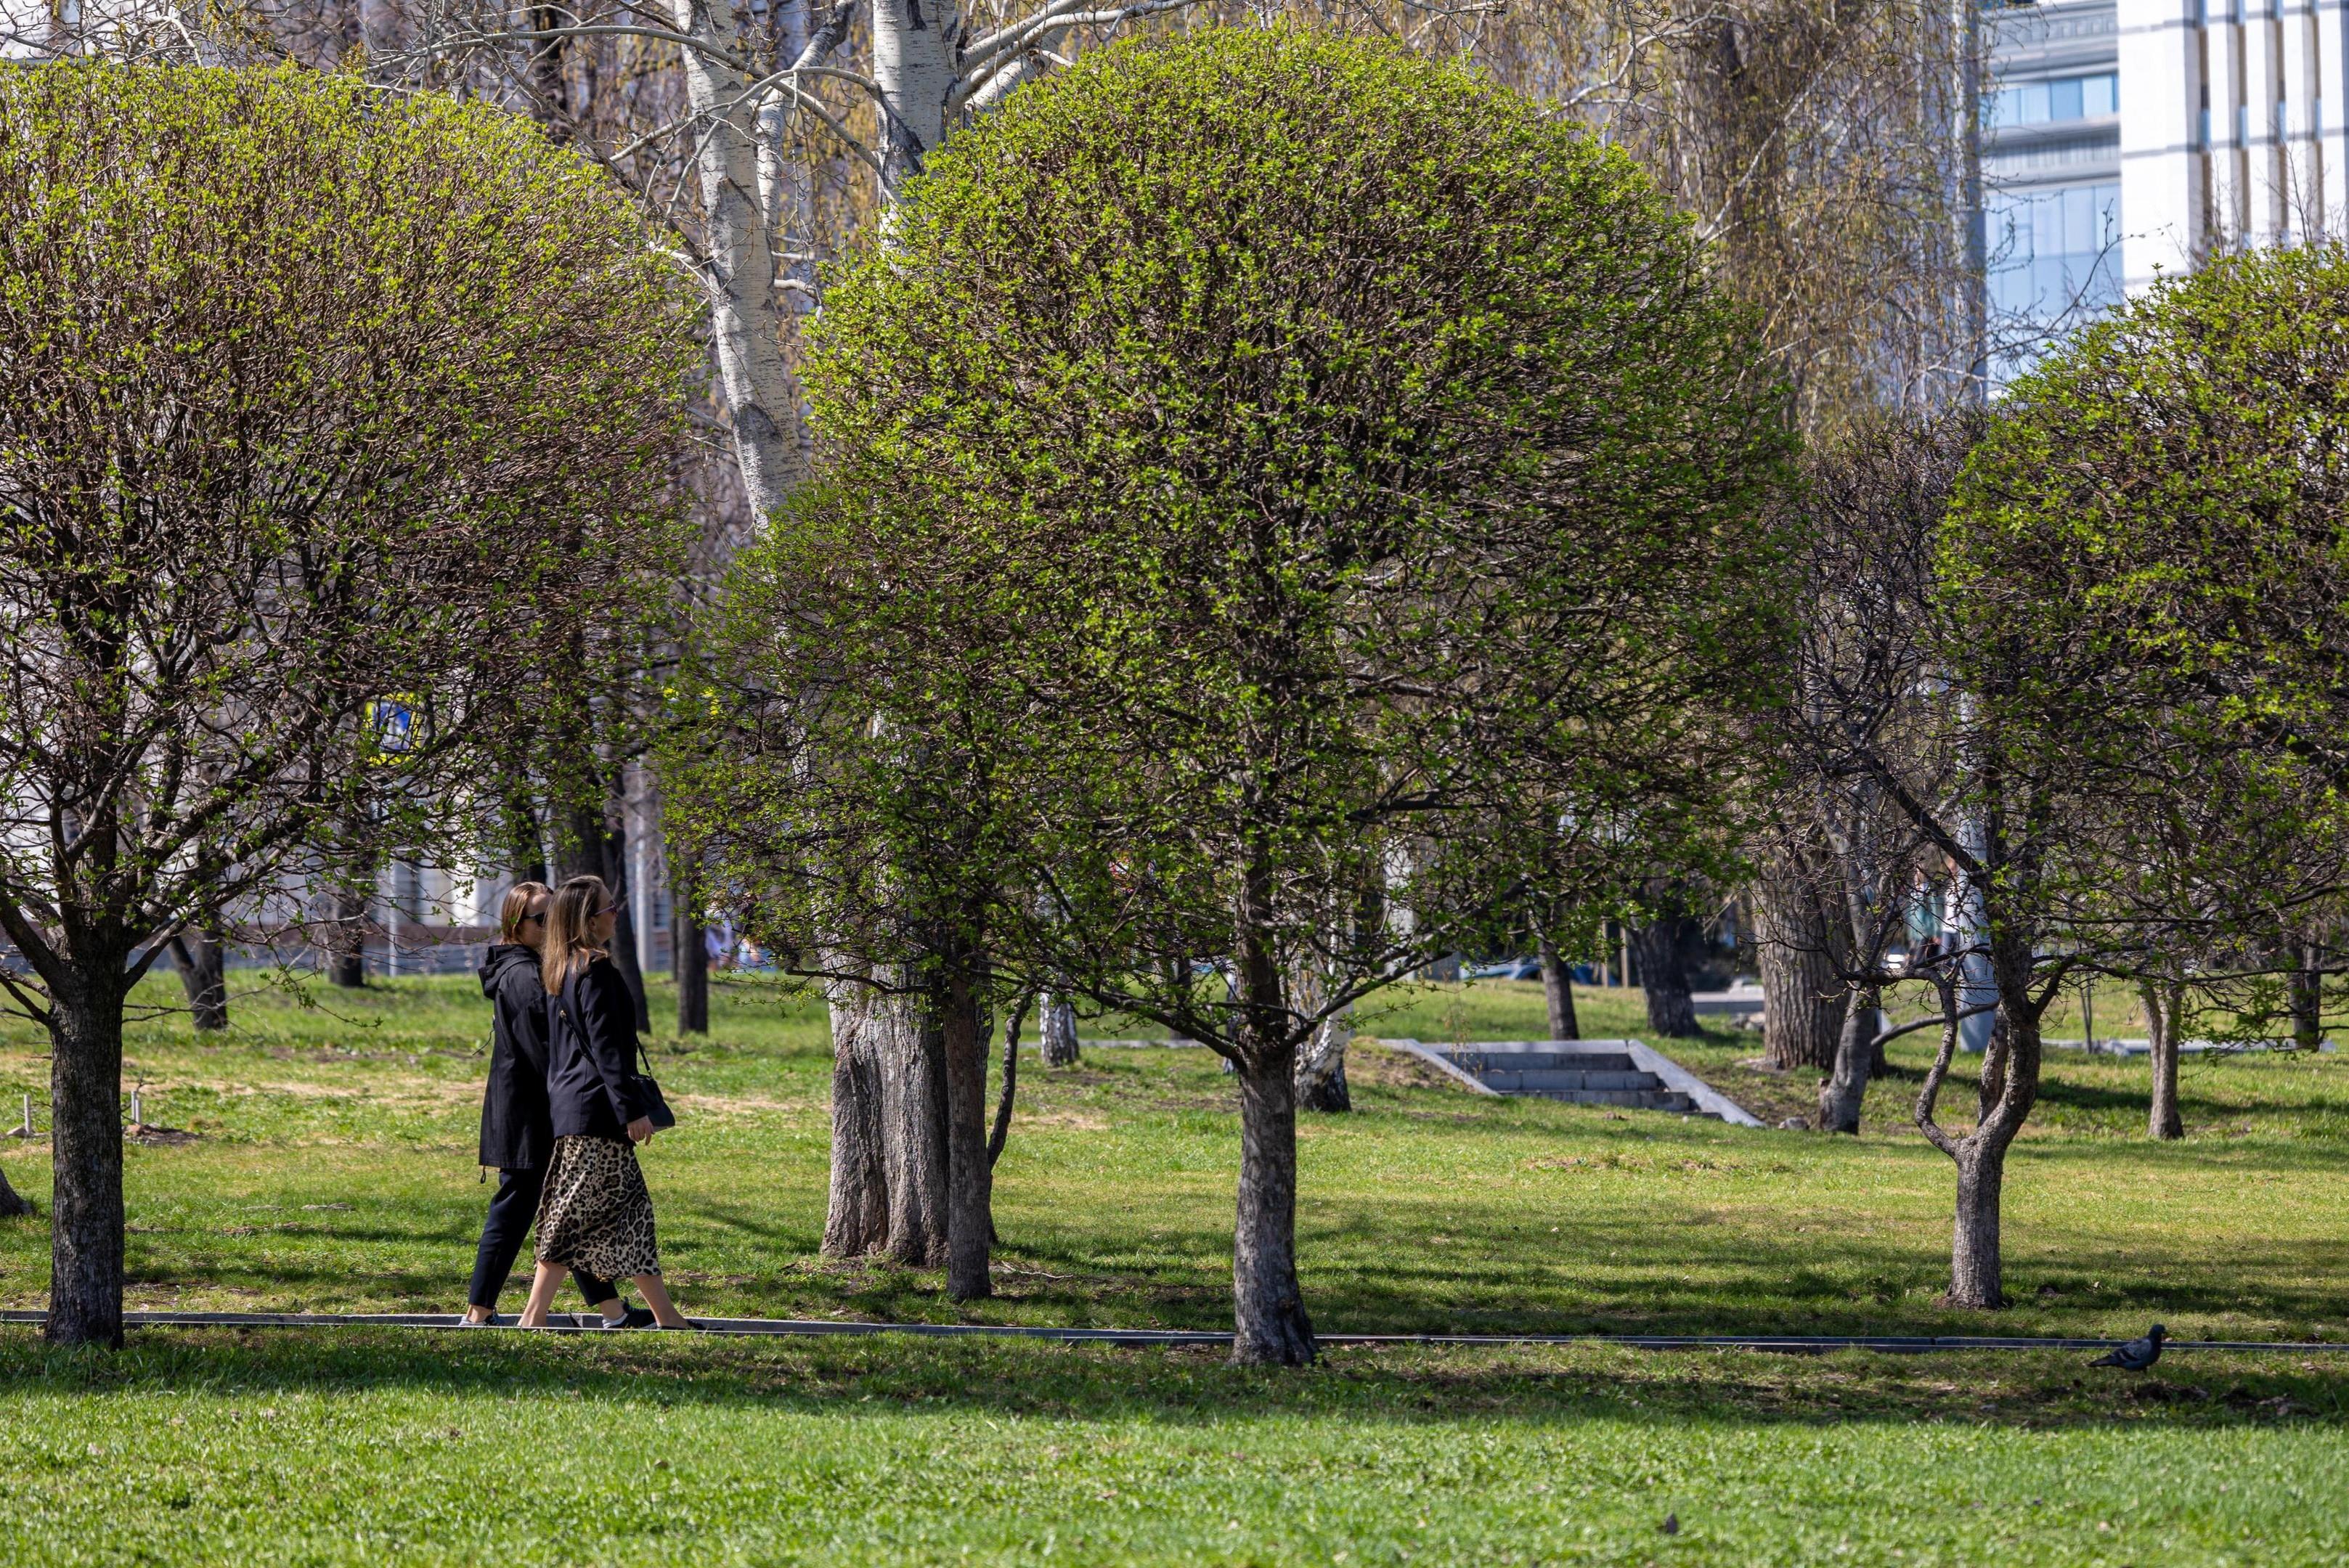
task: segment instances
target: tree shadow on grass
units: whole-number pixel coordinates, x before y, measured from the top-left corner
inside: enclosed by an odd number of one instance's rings
[[[1788,1357],[1744,1352],[1647,1353],[1608,1347],[1337,1347],[1310,1370],[1230,1368],[1219,1350],[912,1338],[706,1339],[366,1330],[138,1330],[125,1353],[51,1351],[26,1330],[0,1330],[0,1396],[134,1398],[166,1393],[235,1400],[286,1393],[354,1399],[382,1392],[513,1402],[597,1399],[599,1409],[632,1406],[835,1415],[971,1413],[1030,1419],[1222,1424],[1252,1418],[1565,1426],[1591,1421],[1729,1426],[1940,1420],[2035,1429],[2116,1426],[2349,1426],[2349,1358],[2177,1353],[2148,1377],[2095,1370],[2085,1353]]]

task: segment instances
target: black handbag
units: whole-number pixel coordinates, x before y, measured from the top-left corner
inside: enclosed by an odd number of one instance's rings
[[[636,1071],[629,1074],[630,1085],[636,1102],[645,1107],[645,1117],[656,1130],[673,1128],[677,1123],[676,1115],[666,1100],[657,1078],[648,1071]],[[556,1010],[574,1033],[579,1033],[579,1026],[571,1018],[564,1001],[559,996],[555,1000]],[[639,1067],[650,1068],[649,1057],[641,1037],[636,1036],[635,1042]]]
[[[657,1081],[649,1071],[639,1071],[633,1075],[636,1095],[640,1103],[646,1106],[646,1114],[655,1130],[673,1129],[678,1119],[666,1100]],[[639,1066],[648,1068],[651,1065],[643,1040],[639,1037],[636,1043]]]

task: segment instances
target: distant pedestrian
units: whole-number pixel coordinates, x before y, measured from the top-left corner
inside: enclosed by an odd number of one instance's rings
[[[551,1007],[548,1084],[555,1151],[536,1216],[536,1274],[521,1324],[542,1327],[564,1269],[584,1269],[599,1278],[634,1278],[661,1328],[691,1327],[671,1302],[661,1278],[652,1204],[634,1148],[653,1137],[653,1099],[636,1071],[639,1054],[632,996],[608,954],[618,906],[602,879],[586,875],[567,880],[551,899],[541,955],[542,981]]]
[[[500,942],[491,947],[479,972],[482,990],[493,1006],[493,1030],[478,1151],[481,1166],[500,1171],[499,1188],[491,1202],[468,1294],[467,1326],[496,1324],[494,1307],[534,1217],[554,1143],[546,1085],[548,1004],[540,977],[539,955],[551,892],[543,883],[525,881],[507,892],[500,911]],[[582,1270],[573,1275],[585,1299],[611,1327],[639,1326],[652,1320],[642,1308],[626,1309],[612,1284]]]

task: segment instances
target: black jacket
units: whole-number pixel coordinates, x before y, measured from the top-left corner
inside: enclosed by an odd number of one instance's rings
[[[548,1007],[536,953],[520,944],[492,945],[479,972],[483,992],[493,1006],[493,1041],[482,1110],[480,1147],[480,1163],[501,1169],[539,1169],[550,1161],[553,1137],[548,1098]]]
[[[626,1141],[626,1125],[648,1111],[636,1088],[638,1057],[633,998],[618,971],[608,959],[598,958],[571,975],[552,1006],[547,1086],[555,1136],[590,1135]]]

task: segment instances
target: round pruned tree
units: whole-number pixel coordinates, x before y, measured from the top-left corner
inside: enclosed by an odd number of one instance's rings
[[[1469,70],[1303,29],[1207,31],[1094,53],[964,132],[909,189],[894,230],[834,283],[806,370],[831,474],[744,562],[740,603],[790,608],[733,630],[771,703],[761,777],[709,798],[765,801],[798,841],[836,830],[836,866],[939,867],[949,885],[911,905],[938,910],[964,963],[1164,1024],[1235,1064],[1242,1114],[1235,1257],[1236,1359],[1298,1364],[1316,1353],[1297,1272],[1294,1067],[1300,1047],[1355,1002],[1519,908],[1533,874],[1526,822],[1623,840],[1707,797],[1733,710],[1771,666],[1771,541],[1750,522],[1787,449],[1783,402],[1743,318],[1713,293],[1692,231],[1624,155]],[[922,820],[935,824],[927,860],[895,854]],[[792,781],[831,775],[850,787],[793,793]],[[755,854],[732,862],[738,882],[761,880]],[[901,920],[874,956],[905,954]]]
[[[125,999],[169,940],[372,852],[417,851],[497,792],[481,766],[519,670],[574,622],[614,614],[678,542],[671,483],[694,297],[592,167],[518,119],[440,97],[378,94],[349,77],[67,63],[0,73],[0,636],[11,652],[0,682],[0,930],[15,951],[0,983],[54,1043],[54,1265],[48,1333],[57,1341],[120,1343],[124,1244],[119,1077]]]

